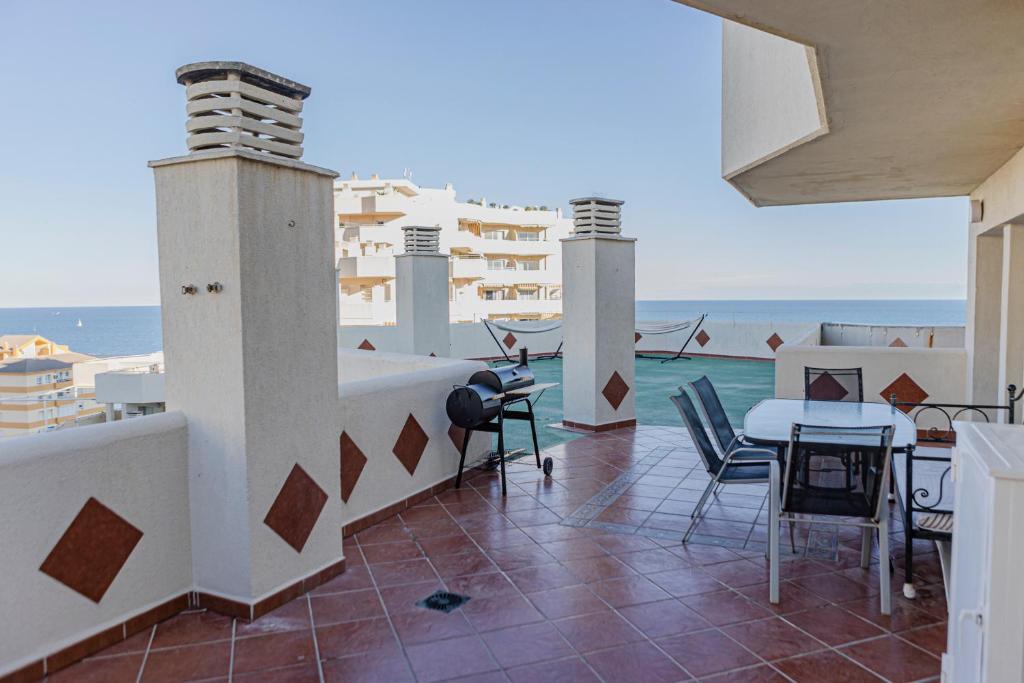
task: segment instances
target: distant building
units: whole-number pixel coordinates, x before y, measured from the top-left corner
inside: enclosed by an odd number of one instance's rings
[[[406,179],[381,180],[375,176],[368,180],[351,179],[335,181],[336,251],[342,324],[395,325],[395,255],[403,253],[402,225],[440,226],[441,253],[450,253],[449,305],[451,322],[473,322],[485,319],[548,319],[561,317],[561,239],[570,235],[573,221],[546,207],[526,207],[486,204],[486,200],[459,202],[450,183],[442,189],[422,188]]]
[[[86,422],[103,421],[103,407],[96,403],[93,387],[76,387],[73,376],[73,363],[46,357],[24,357],[0,361],[0,436],[16,436],[51,430]]]
[[[0,361],[8,360],[12,358],[40,358],[68,352],[68,346],[59,344],[38,335],[30,334],[8,334],[0,336]]]

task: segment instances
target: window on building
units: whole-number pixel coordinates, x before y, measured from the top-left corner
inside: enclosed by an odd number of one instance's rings
[[[553,287],[548,290],[548,298],[551,300],[561,300],[561,289],[557,287]]]
[[[488,259],[487,263],[490,270],[504,270],[509,268],[509,261],[505,259]]]
[[[389,303],[392,299],[392,289],[391,284],[388,283],[383,285],[384,291],[384,301]]]
[[[487,289],[483,291],[484,299],[488,301],[496,301],[505,300],[505,290],[501,289]]]
[[[494,230],[492,231],[486,231],[482,233],[483,238],[489,240],[501,240],[505,239],[505,233],[502,231]]]
[[[360,292],[363,302],[368,303],[372,303],[373,299],[373,293],[372,288],[363,288]]]
[[[519,261],[517,265],[518,270],[527,271],[536,271],[540,270],[540,260],[526,260],[524,261]]]
[[[521,300],[539,300],[539,293],[538,289],[534,288],[519,288],[517,291],[517,298]]]
[[[539,233],[535,232],[519,232],[517,237],[518,241],[539,241],[540,237]]]

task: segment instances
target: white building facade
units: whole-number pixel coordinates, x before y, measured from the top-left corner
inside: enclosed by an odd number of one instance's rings
[[[368,180],[351,179],[335,181],[334,196],[336,218],[335,243],[339,283],[339,319],[342,325],[394,325],[396,321],[395,294],[395,255],[402,253],[403,225],[440,226],[440,250],[449,255],[449,306],[451,322],[473,322],[489,319],[538,320],[561,317],[562,280],[560,239],[569,236],[573,221],[562,217],[561,210],[544,207],[498,205],[485,200],[458,202],[454,188],[449,184],[442,189],[422,188],[406,179],[386,180],[375,176]]]

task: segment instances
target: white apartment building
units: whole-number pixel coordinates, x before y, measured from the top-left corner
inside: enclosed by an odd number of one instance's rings
[[[533,320],[561,317],[561,240],[572,231],[572,220],[562,217],[561,209],[499,205],[483,199],[458,202],[451,183],[441,189],[423,188],[406,179],[353,178],[335,181],[336,251],[339,285],[339,318],[342,325],[395,325],[395,254],[402,254],[403,225],[440,226],[440,251],[450,254],[450,318],[452,322],[474,322],[486,319]]]

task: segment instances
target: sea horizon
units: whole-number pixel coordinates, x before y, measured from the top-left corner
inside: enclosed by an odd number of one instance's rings
[[[966,299],[771,299],[749,300],[714,299],[710,300],[636,300],[636,320],[688,320],[706,313],[710,320],[746,322],[762,321],[807,323],[828,322],[855,324],[935,326],[959,326],[965,324]],[[70,347],[73,351],[99,356],[113,356],[151,353],[162,349],[160,306],[93,306],[0,308],[0,334],[38,334]]]

